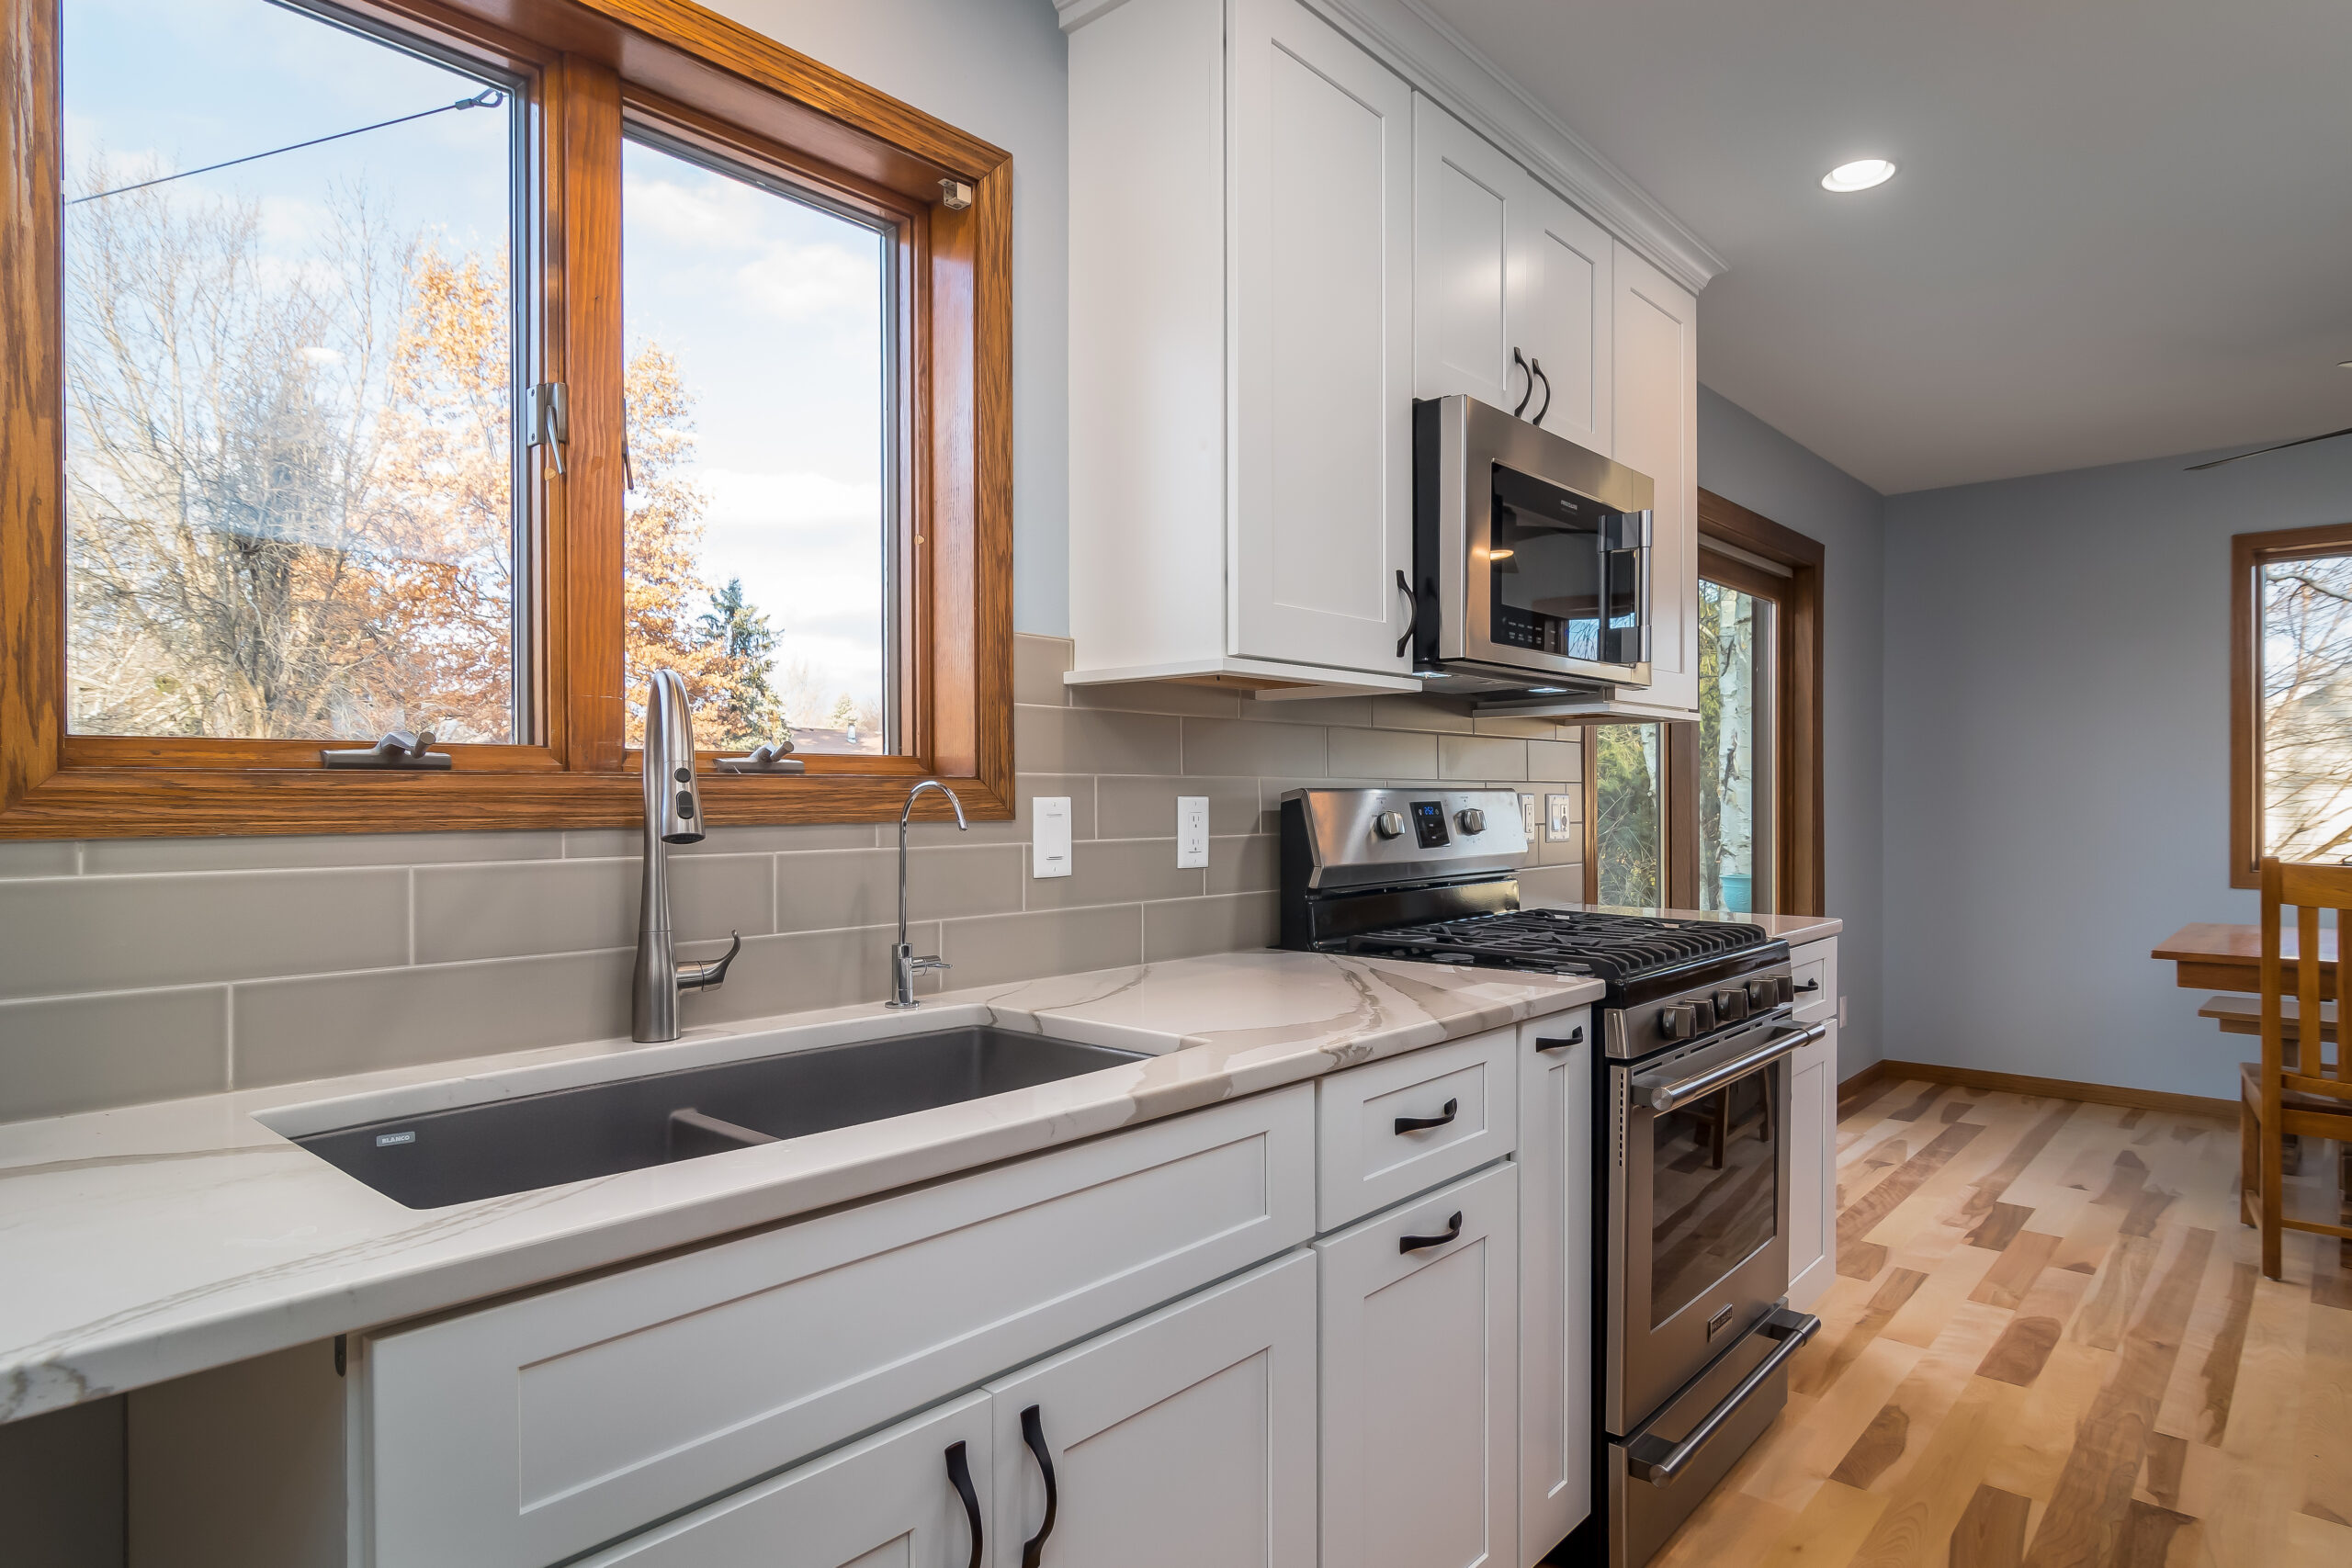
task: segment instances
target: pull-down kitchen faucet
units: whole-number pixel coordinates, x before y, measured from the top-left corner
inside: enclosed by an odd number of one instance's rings
[[[937,955],[915,956],[908,941],[907,870],[909,820],[916,797],[927,790],[935,790],[946,795],[954,811],[959,831],[969,831],[960,802],[951,788],[935,780],[922,780],[909,792],[899,827],[897,941],[892,950],[893,996],[886,1006],[903,1009],[920,1006],[913,990],[916,974],[930,970],[945,970],[953,967]]]
[[[670,846],[699,842],[705,836],[701,804],[695,789],[693,728],[684,682],[674,671],[657,669],[649,680],[643,753],[644,824],[640,916],[633,982],[633,1039],[640,1043],[668,1042],[679,1038],[679,992],[718,988],[742,943],[735,932],[729,953],[715,962],[677,962],[672,931],[669,866]]]

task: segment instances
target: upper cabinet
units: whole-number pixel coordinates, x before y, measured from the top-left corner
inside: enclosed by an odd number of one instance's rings
[[[1695,296],[1577,206],[1471,123],[1512,96],[1489,74],[1465,96],[1462,60],[1426,72],[1403,54],[1394,28],[1355,38],[1296,0],[1057,0],[1070,39],[1070,608],[1080,683],[1158,679],[1214,680],[1269,696],[1322,691],[1411,692],[1412,400],[1466,393],[1649,475],[1658,486],[1651,547],[1652,687],[1562,701],[1562,711],[1625,718],[1696,715]],[[1659,244],[1645,197],[1598,208],[1689,273],[1703,246]]]
[[[1544,428],[1605,456],[1611,451],[1613,243],[1608,234],[1432,100],[1417,95],[1414,107],[1414,397],[1433,398],[1463,392],[1500,408],[1518,409]]]

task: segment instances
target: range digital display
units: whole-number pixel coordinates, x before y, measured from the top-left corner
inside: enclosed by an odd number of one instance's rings
[[[1442,801],[1415,801],[1410,803],[1410,810],[1419,848],[1427,849],[1443,847],[1451,841]]]

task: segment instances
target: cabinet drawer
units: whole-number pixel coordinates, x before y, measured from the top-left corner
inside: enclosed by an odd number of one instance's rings
[[[367,1357],[374,1568],[536,1567],[597,1546],[1296,1244],[1312,1234],[1311,1089],[1301,1084],[374,1340]]]
[[[1834,942],[1824,942],[1796,949],[1792,955],[1794,1016],[1797,1022],[1809,1024],[1835,1015],[1837,1004],[1837,975]]]
[[[1317,1082],[1317,1229],[1328,1232],[1510,1153],[1516,1142],[1516,1068],[1513,1030],[1506,1029],[1329,1075]],[[1399,1121],[1441,1123],[1399,1130]]]

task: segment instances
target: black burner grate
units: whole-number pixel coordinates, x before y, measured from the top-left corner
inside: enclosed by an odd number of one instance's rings
[[[1587,974],[1619,984],[1640,976],[1770,941],[1761,927],[1739,922],[1698,921],[1561,910],[1516,910],[1389,929],[1349,938],[1349,951],[1440,962]]]

